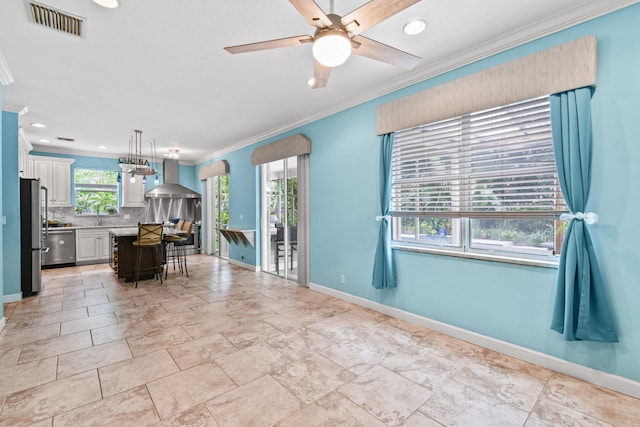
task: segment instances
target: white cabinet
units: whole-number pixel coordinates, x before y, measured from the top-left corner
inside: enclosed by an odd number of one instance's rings
[[[19,133],[19,145],[18,150],[19,170],[19,176],[23,178],[33,178],[33,163],[30,159],[29,152],[34,148],[24,135],[22,129]]]
[[[41,184],[48,188],[48,200],[49,206],[71,206],[71,165],[74,161],[73,159],[61,158],[54,158],[39,156],[29,156],[33,161],[33,173],[35,178],[40,178]]]
[[[122,207],[145,207],[144,192],[144,185],[142,181],[142,176],[135,176],[135,183],[130,182],[130,176],[125,172],[131,167],[128,165],[120,165],[122,171]]]
[[[109,261],[110,255],[110,240],[109,232],[99,229],[78,229],[76,232],[76,262],[104,262]]]

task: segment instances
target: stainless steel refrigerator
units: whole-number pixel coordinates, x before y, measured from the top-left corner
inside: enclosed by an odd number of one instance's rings
[[[20,224],[21,268],[21,288],[23,296],[30,296],[36,294],[41,288],[41,253],[47,250],[43,245],[46,231],[47,221],[47,188],[40,185],[40,179],[28,179],[20,178]]]

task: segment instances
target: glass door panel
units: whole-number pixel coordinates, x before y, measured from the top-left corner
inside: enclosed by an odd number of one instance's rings
[[[298,194],[297,157],[292,157],[263,165],[263,219],[262,224],[266,224],[268,228],[267,238],[263,239],[263,254],[265,259],[263,263],[263,270],[296,281],[298,268],[297,258]]]

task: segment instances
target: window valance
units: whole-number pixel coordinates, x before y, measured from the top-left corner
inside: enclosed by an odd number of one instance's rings
[[[208,178],[226,174],[229,173],[229,163],[225,160],[221,160],[216,162],[209,164],[201,168],[199,172],[199,177],[198,175],[199,180],[205,180]]]
[[[597,45],[595,36],[591,35],[580,39],[524,57],[417,93],[379,106],[377,112],[377,134],[380,135],[495,107],[577,88],[595,85],[597,65]]]
[[[256,148],[251,155],[251,165],[253,166],[287,158],[289,157],[312,153],[311,152],[311,140],[303,134],[297,134]]]

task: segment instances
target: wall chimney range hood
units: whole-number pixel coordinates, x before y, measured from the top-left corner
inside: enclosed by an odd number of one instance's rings
[[[201,199],[201,195],[198,193],[186,187],[179,184],[179,161],[175,159],[163,159],[163,184],[160,185],[145,193],[145,198],[178,198]]]

